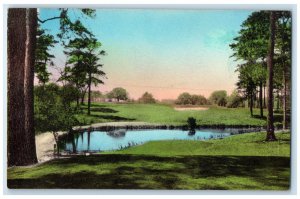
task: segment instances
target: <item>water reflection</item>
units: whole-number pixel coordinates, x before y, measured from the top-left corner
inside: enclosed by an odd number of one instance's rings
[[[125,137],[126,133],[126,130],[124,129],[116,129],[118,130],[113,130],[106,133],[108,135],[112,137],[117,137],[115,138],[121,137]]]

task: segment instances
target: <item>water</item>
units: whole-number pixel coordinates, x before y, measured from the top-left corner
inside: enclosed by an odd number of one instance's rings
[[[123,129],[109,132],[99,131],[77,133],[68,135],[60,140],[61,144],[60,145],[61,150],[65,151],[74,152],[92,152],[103,151],[118,150],[130,147],[136,145],[140,145],[144,143],[149,141],[170,140],[199,140],[218,139],[230,136],[230,135],[244,133],[249,132],[253,132],[253,129],[224,129],[220,130],[214,129],[208,129],[196,130],[193,134],[188,131],[176,130],[164,130],[160,129],[152,130],[121,130]]]

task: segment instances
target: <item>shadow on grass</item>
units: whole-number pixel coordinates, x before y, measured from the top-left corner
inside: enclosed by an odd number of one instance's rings
[[[90,111],[91,110],[93,112],[109,113],[115,113],[120,112],[115,110],[114,109],[102,107],[91,107]],[[89,108],[85,107],[81,107],[81,108],[86,110]]]
[[[53,167],[58,168],[57,172],[48,173],[46,172],[34,179],[8,179],[8,188],[63,188],[104,189],[200,189],[204,190],[209,189],[217,190],[236,189],[289,189],[290,167],[290,162],[289,158],[283,157],[260,157],[230,156],[195,156],[173,157],[143,156],[145,155],[109,155],[99,155],[74,157],[67,159],[53,160],[45,165],[39,166],[35,169],[45,169],[45,166],[49,168]],[[64,172],[66,168],[74,167],[74,165],[81,165],[90,168],[107,164],[113,164],[117,167],[108,166],[110,171],[103,174],[98,173],[94,170],[79,170],[73,173],[68,172]],[[249,179],[252,183],[250,184],[239,182],[238,178]],[[230,184],[236,184],[230,188]],[[29,168],[27,172],[31,172]],[[219,183],[222,181],[226,183]]]
[[[101,115],[91,114],[90,116],[95,118],[102,119],[110,120],[115,121],[133,121],[136,119],[122,117],[118,116],[110,115]]]

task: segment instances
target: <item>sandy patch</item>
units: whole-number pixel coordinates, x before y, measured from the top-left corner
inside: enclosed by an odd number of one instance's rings
[[[53,134],[49,132],[48,132],[37,135],[35,138],[37,158],[39,163],[42,162],[44,162],[50,160],[54,158],[54,144],[56,144]],[[65,132],[59,132],[59,134],[63,134]]]
[[[179,111],[190,111],[188,110],[201,111],[207,110],[210,108],[204,107],[174,107],[174,110]]]

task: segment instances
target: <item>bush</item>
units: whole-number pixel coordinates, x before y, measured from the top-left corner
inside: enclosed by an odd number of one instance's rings
[[[189,93],[185,92],[181,94],[180,94],[177,99],[176,102],[176,104],[185,105],[192,104],[192,102],[191,95]]]
[[[141,96],[142,97],[138,99],[138,102],[143,103],[155,103],[156,102],[154,98],[153,99],[153,95],[150,93],[146,92]]]
[[[209,99],[212,104],[215,104],[219,106],[226,106],[227,100],[227,92],[224,90],[220,90],[218,91],[214,91],[211,95]]]
[[[34,101],[35,99],[34,107],[35,127],[37,132],[44,132],[48,131],[55,132],[63,130],[69,130],[70,128],[78,123],[74,115],[75,113],[73,109],[69,103],[65,103],[66,99],[63,98],[62,91],[63,88],[61,88],[57,85],[52,83],[51,84],[39,86],[36,86],[34,92]]]
[[[193,105],[203,105],[207,104],[207,100],[204,96],[200,95],[192,95],[191,97],[191,101]]]
[[[130,97],[128,97],[128,93],[124,88],[118,87],[116,88],[115,88],[110,92],[107,94],[107,97],[110,99],[115,99],[119,102],[121,100],[126,100]]]
[[[238,93],[236,90],[234,90],[231,95],[227,98],[227,105],[225,105],[229,108],[236,108],[240,106],[242,102],[242,98]]]

